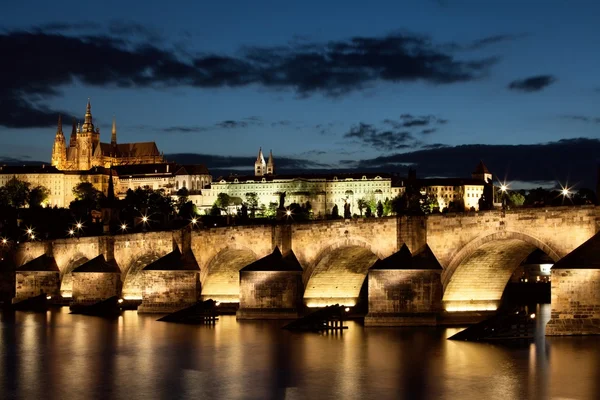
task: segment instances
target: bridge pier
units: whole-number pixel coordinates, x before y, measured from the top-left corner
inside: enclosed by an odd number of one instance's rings
[[[59,270],[53,256],[44,254],[16,269],[16,275],[15,296],[12,301],[14,304],[27,299],[35,297],[41,294],[45,294],[52,297],[59,297],[60,285]]]
[[[551,271],[551,318],[546,326],[546,335],[550,336],[569,335],[600,335],[600,233],[598,233],[555,264]]]
[[[107,261],[102,254],[85,263],[73,270],[73,277],[72,306],[91,304],[108,299],[112,297],[119,296],[121,292],[121,272],[114,259]]]
[[[199,267],[190,251],[183,254],[176,247],[172,252],[145,267],[143,271],[143,281],[142,302],[138,309],[138,313],[171,313],[190,306],[197,302],[200,294]]]
[[[440,278],[441,266],[427,245],[421,252],[413,256],[407,246],[403,245],[400,251],[383,260],[379,260],[369,271],[368,276],[369,311],[365,319],[365,326],[431,326],[437,324],[437,315],[441,309],[442,287]]]
[[[302,301],[302,268],[292,250],[283,255],[277,246],[273,253],[247,266],[240,270],[240,307],[236,315],[237,319],[297,319]]]

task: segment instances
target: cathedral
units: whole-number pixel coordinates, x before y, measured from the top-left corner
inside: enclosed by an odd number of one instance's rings
[[[65,170],[86,171],[94,167],[105,167],[138,164],[149,164],[164,163],[164,156],[159,152],[155,142],[121,143],[117,143],[117,135],[116,122],[113,118],[111,143],[100,143],[100,129],[94,127],[90,101],[88,100],[84,121],[81,126],[74,121],[68,146],[62,128],[62,121],[59,115],[58,126],[53,147],[51,164],[59,170]]]

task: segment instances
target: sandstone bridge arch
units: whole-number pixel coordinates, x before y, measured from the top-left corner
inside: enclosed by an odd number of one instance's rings
[[[453,258],[442,274],[442,283],[444,290],[442,302],[444,307],[447,311],[469,311],[494,310],[498,308],[502,295],[510,277],[523,260],[535,250],[539,249],[545,253],[555,262],[562,257],[558,251],[546,243],[531,235],[512,231],[503,231],[482,236],[473,240],[463,247]]]
[[[142,272],[145,267],[165,255],[156,251],[152,251],[141,255],[131,261],[124,271],[122,290],[122,298],[130,300],[138,300],[142,299],[143,285],[143,274]]]
[[[206,264],[201,270],[200,276],[202,287],[201,295],[203,300],[211,299],[222,302],[239,302],[239,270],[258,259],[257,254],[251,249],[245,246],[234,244],[229,245],[229,246],[219,250]]]
[[[303,274],[303,280],[305,288],[304,301],[308,307],[317,307],[335,304],[341,304],[353,306],[357,303],[359,295],[369,269],[379,257],[384,259],[385,255],[379,253],[369,242],[362,238],[344,238],[333,242],[321,249],[314,261],[308,264]]]
[[[73,278],[72,271],[90,260],[88,257],[81,253],[75,253],[69,260],[65,265],[65,267],[60,269],[60,292],[61,296],[68,298],[72,296],[73,284]]]

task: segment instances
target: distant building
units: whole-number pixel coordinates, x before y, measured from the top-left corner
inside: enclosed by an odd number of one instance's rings
[[[62,128],[62,120],[59,115],[57,130],[53,147],[51,165],[60,170],[88,170],[93,167],[107,167],[121,165],[160,163],[165,161],[154,142],[117,143],[117,133],[116,122],[113,117],[111,143],[100,143],[100,129],[94,127],[91,111],[91,105],[88,99],[83,125],[80,126],[73,121],[73,126],[69,143],[67,147]]]

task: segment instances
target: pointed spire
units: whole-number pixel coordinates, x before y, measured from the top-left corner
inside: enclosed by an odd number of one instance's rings
[[[112,163],[111,163],[109,171],[109,182],[108,187],[107,200],[109,205],[112,206],[115,199],[114,189],[113,178],[113,174]]]
[[[86,108],[86,113],[84,118],[84,122],[82,126],[82,132],[94,132],[93,120],[91,112],[91,103],[89,97],[88,100]]]
[[[270,150],[268,161],[268,164],[272,165],[274,161],[273,159],[272,150]]]
[[[60,113],[58,117],[57,131],[57,135],[61,134],[61,135],[63,134],[62,127],[62,118]]]
[[[115,146],[117,143],[117,134],[116,123],[116,119],[113,115],[112,129],[111,144],[111,145]]]
[[[257,158],[257,162],[262,163],[264,163],[264,157],[262,151],[262,147],[259,147],[259,152]]]
[[[77,123],[75,117],[73,117],[72,124],[72,129],[71,133],[69,146],[71,147],[75,147],[76,146],[77,138]]]

